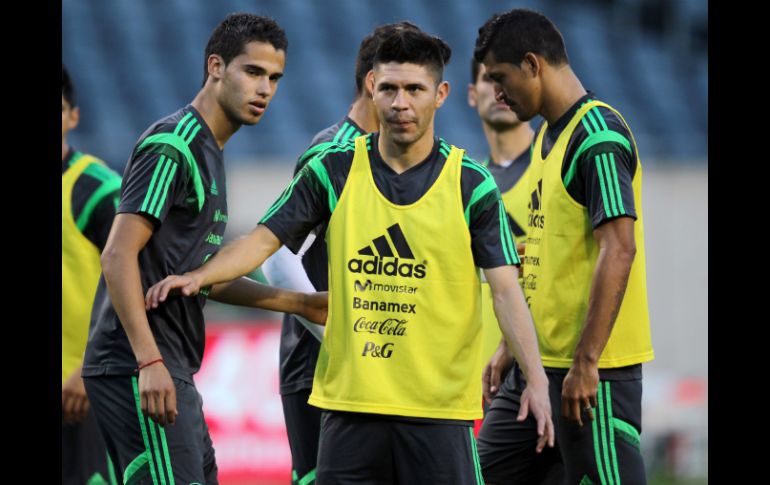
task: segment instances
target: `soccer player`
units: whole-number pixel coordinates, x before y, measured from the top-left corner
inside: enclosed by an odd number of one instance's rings
[[[279,384],[288,438],[292,456],[292,476],[295,483],[306,483],[315,476],[320,430],[321,410],[307,403],[312,388],[313,376],[322,338],[322,327],[287,313],[283,320],[280,344],[280,361]],[[378,27],[361,41],[355,64],[355,76],[356,96],[345,117],[340,121],[316,134],[312,140],[310,146],[299,158],[294,171],[294,176],[316,155],[333,144],[346,145],[362,134],[376,131],[379,125],[371,92],[364,82],[367,74],[372,68],[373,58],[381,37],[393,28],[418,28],[408,21]],[[300,259],[284,246],[263,263],[262,269],[268,281],[273,285],[303,291],[328,290],[328,269],[327,248],[324,236],[327,225],[323,222],[308,237],[303,246],[306,250]]]
[[[641,424],[642,363],[653,359],[647,306],[642,206],[642,168],[635,142],[621,114],[586,90],[570,67],[563,39],[554,24],[539,12],[515,8],[488,21],[479,31],[474,57],[485,64],[489,78],[494,81],[498,99],[505,101],[522,121],[540,114],[545,120],[535,139],[529,176],[530,208],[523,270],[525,292],[536,326],[541,357],[548,373],[558,442],[568,483],[645,483],[645,470],[639,447]],[[525,478],[539,466],[530,454],[507,457],[521,464],[516,476],[494,477],[495,481],[531,483]],[[512,430],[507,434],[511,443],[535,438],[528,429]],[[508,375],[502,389],[512,385],[516,375]]]
[[[490,150],[489,154],[483,163],[493,176],[502,195],[510,226],[517,241],[523,241],[525,234],[529,194],[526,180],[530,161],[530,148],[535,134],[529,123],[520,121],[505,103],[496,100],[492,82],[486,75],[484,65],[471,58],[471,82],[468,86],[468,104],[476,110],[482,123],[482,127]],[[483,322],[482,363],[487,362],[499,345],[503,352],[504,346],[495,317],[489,285],[482,282],[482,310]],[[500,372],[493,372],[488,365],[484,373],[484,386],[485,400],[490,401],[500,382],[492,380],[499,378]]]
[[[173,297],[164,307],[146,312],[142,292],[166,273],[184,271],[197,267],[219,250],[228,217],[223,149],[227,141],[241,126],[258,124],[276,91],[284,69],[287,41],[284,32],[273,19],[249,14],[231,14],[213,30],[205,50],[203,86],[190,104],[151,125],[141,136],[126,165],[117,215],[101,258],[103,274],[97,292],[83,370],[86,390],[112,459],[125,483],[218,483],[214,451],[202,411],[202,401],[192,378],[201,365],[205,339],[203,308],[207,296],[223,302],[263,307],[279,311],[302,311],[313,302],[297,293],[273,290],[245,278],[204,290],[194,298]]]
[[[523,411],[535,414],[541,434],[538,448],[553,444],[545,374],[539,361],[531,320],[517,278],[517,255],[498,189],[489,171],[434,134],[434,116],[449,94],[449,84],[441,79],[452,50],[442,40],[420,31],[404,29],[388,33],[379,46],[367,79],[380,121],[380,132],[356,138],[354,144],[329,146],[304,167],[251,233],[230,244],[199,269],[181,276],[170,276],[152,287],[145,298],[152,309],[163,303],[172,289],[192,296],[208,284],[231,280],[256,268],[283,243],[295,252],[311,229],[328,220],[326,235],[329,259],[329,315],[315,373],[309,404],[323,408],[316,483],[482,483],[470,420],[481,416],[481,388],[477,371],[480,366],[480,287],[479,268],[483,268],[493,292],[500,327],[529,381],[522,395]]]
[[[79,119],[76,91],[66,68],[62,64],[62,484],[107,483],[115,478],[104,442],[98,430],[94,413],[89,411],[89,403],[80,373],[87,337],[92,306],[101,269],[99,256],[106,243],[119,198],[120,176],[99,159],[74,149],[67,143],[67,133],[77,127]]]

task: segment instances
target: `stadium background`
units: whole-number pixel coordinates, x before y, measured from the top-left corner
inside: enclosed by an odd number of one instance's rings
[[[469,64],[478,27],[493,13],[517,6],[538,9],[553,19],[565,37],[571,64],[585,86],[620,110],[634,131],[645,168],[644,204],[648,258],[648,287],[656,360],[645,367],[643,445],[652,484],[708,482],[708,393],[707,244],[708,10],[706,0],[473,1],[361,0],[310,1],[62,0],[62,60],[67,64],[79,94],[82,122],[69,138],[75,147],[99,156],[121,174],[136,138],[153,121],[190,102],[201,85],[205,43],[213,27],[229,12],[246,11],[274,17],[287,32],[289,43],[285,76],[265,117],[257,127],[242,127],[225,148],[230,216],[226,240],[248,231],[287,184],[297,157],[317,131],[339,120],[346,113],[354,91],[354,61],[359,42],[375,25],[407,19],[448,41],[454,52],[444,75],[453,87],[449,99],[437,115],[437,132],[451,143],[466,148],[471,156],[482,158],[487,154],[479,120],[466,101]],[[289,482],[290,462],[277,386],[279,314],[230,308],[211,302],[206,308],[209,333],[204,367],[197,377],[218,458],[223,485]]]

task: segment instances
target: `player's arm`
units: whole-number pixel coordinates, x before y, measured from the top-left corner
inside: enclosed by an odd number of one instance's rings
[[[328,218],[331,214],[328,203],[328,186],[319,180],[318,170],[327,170],[323,164],[325,154],[321,153],[298,173],[279,198],[269,209],[256,228],[246,235],[228,244],[199,268],[180,276],[173,275],[152,286],[147,292],[146,303],[148,308],[155,308],[166,299],[171,291],[179,291],[182,295],[189,296],[197,294],[201,287],[226,282],[245,275],[257,268],[284,243],[291,249],[296,252],[310,231],[320,223]]]
[[[209,295],[211,299],[228,304],[258,308],[285,313],[290,313],[307,318],[313,326],[325,325],[327,310],[328,292],[308,292],[294,291],[262,284],[246,277],[241,277],[231,281],[214,285]]]
[[[178,413],[176,402],[175,388],[170,375],[162,361],[143,367],[143,365],[157,360],[162,357],[151,331],[145,310],[138,258],[139,253],[146,245],[153,233],[153,223],[142,215],[123,213],[116,216],[105,248],[101,257],[102,269],[111,301],[124,328],[139,367],[139,387],[141,398],[141,408],[149,417],[162,425],[173,424]]]
[[[554,432],[551,414],[548,380],[541,362],[534,325],[521,288],[518,283],[518,267],[507,265],[483,270],[492,291],[494,309],[501,331],[516,360],[521,367],[527,383],[521,398],[521,406],[517,421],[523,421],[530,410],[536,419],[539,438],[536,448],[538,453],[547,445],[554,447]]]
[[[302,264],[301,259],[302,249],[296,256],[286,246],[282,246],[279,250],[266,260],[262,267],[263,274],[269,283],[274,286],[308,293],[316,291]],[[295,313],[298,321],[309,330],[312,335],[320,342],[323,338],[324,329],[315,323]],[[314,234],[310,233],[302,248],[308,247],[315,239]]]
[[[580,338],[574,352],[573,364],[564,380],[562,396],[562,413],[568,419],[574,420],[582,426],[581,411],[588,407],[596,407],[597,391],[599,382],[598,361],[609,339],[612,329],[623,299],[636,250],[634,235],[634,220],[629,217],[620,217],[609,221],[595,229],[593,234],[599,247],[598,259],[593,274],[586,318]],[[589,419],[593,419],[592,413],[589,412]]]

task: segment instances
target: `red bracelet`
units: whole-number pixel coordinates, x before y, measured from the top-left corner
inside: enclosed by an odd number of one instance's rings
[[[144,368],[156,363],[160,362],[164,362],[163,358],[157,358],[157,359],[150,361],[144,364],[140,364],[136,370],[137,371],[139,371]]]

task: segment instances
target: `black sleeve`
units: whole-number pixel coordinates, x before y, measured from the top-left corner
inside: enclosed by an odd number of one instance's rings
[[[609,220],[619,217],[626,216],[636,219],[632,181],[636,168],[636,159],[630,151],[622,144],[615,142],[607,142],[595,145],[581,154],[577,161],[577,169],[574,177],[567,186],[567,190],[574,199],[587,207],[594,228]]]
[[[169,211],[174,205],[184,201],[186,190],[186,165],[180,153],[159,152],[152,150],[145,150],[135,154],[129,162],[124,175],[120,202],[117,213],[139,213],[150,219],[157,226],[163,222]]]
[[[335,160],[342,154],[327,154],[323,151],[314,156],[297,174],[278,199],[268,210],[259,223],[268,227],[285,246],[295,253],[300,249],[309,232],[321,223],[328,221],[331,215],[332,207],[340,193],[349,169],[349,164],[347,164],[347,172],[341,173],[340,168],[346,165]]]
[[[461,181],[463,196],[463,202],[468,218],[472,252],[476,266],[485,269],[508,265],[519,265],[520,263],[515,247],[515,241],[500,193],[492,175],[487,169],[476,162],[466,158],[463,162]]]
[[[96,246],[101,251],[104,249],[119,202],[120,194],[119,189],[105,195],[97,204],[92,213],[88,222],[83,231],[83,235]]]

